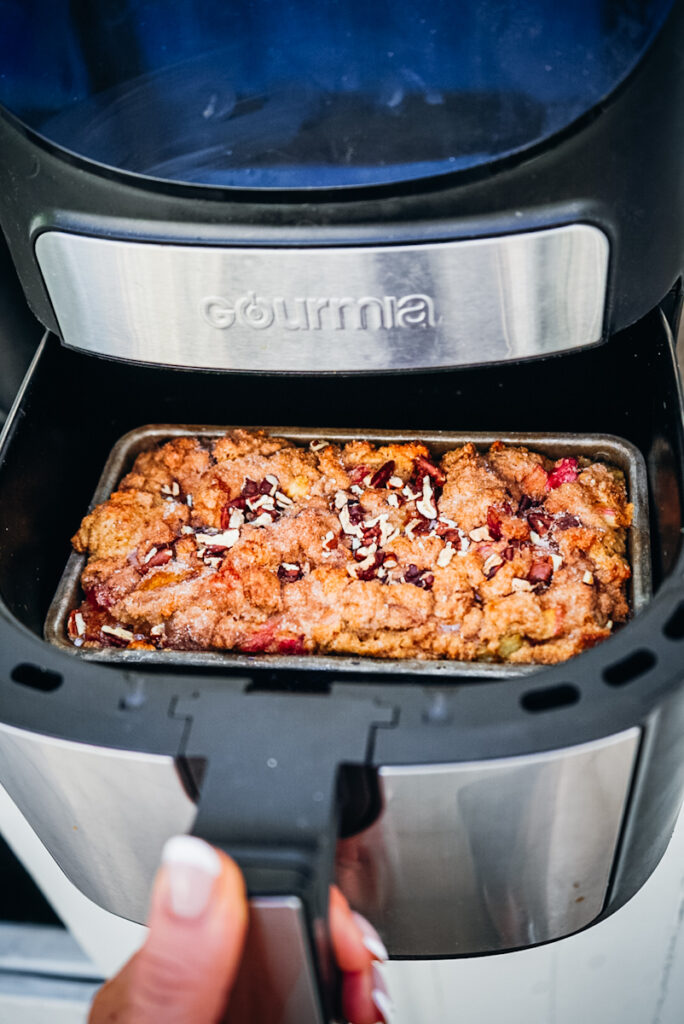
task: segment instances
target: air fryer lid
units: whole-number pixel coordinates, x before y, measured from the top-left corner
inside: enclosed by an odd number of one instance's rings
[[[510,4],[495,0],[456,5],[445,0],[418,6],[407,1],[369,5],[356,0],[334,6],[254,0],[244,4],[146,2],[11,0],[3,5],[3,31],[0,43],[0,102],[47,140],[96,162],[129,172],[190,184],[255,188],[320,187],[381,184],[480,166],[548,139],[601,102],[635,67],[672,7],[670,0],[653,0],[637,5],[615,0],[558,5],[551,0],[531,0]]]

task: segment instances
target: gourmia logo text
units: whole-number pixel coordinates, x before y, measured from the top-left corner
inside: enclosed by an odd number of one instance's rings
[[[209,296],[202,300],[201,311],[207,322],[215,328],[227,329],[237,325],[261,331],[272,326],[291,331],[346,330],[372,330],[400,328],[435,327],[434,299],[424,294],[411,294],[398,297],[394,296],[352,298],[348,297],[312,297],[288,299],[281,297],[266,299],[254,292],[250,292],[233,302],[221,297]]]

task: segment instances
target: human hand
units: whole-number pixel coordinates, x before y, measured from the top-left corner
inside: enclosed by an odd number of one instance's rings
[[[167,842],[153,889],[149,919],[149,933],[143,946],[96,995],[89,1017],[89,1024],[200,1024],[217,1024],[229,1002],[241,962],[248,924],[248,906],[243,878],[235,862],[198,838],[182,836]],[[383,944],[370,924],[352,911],[343,895],[334,885],[330,892],[330,934],[335,959],[342,974],[342,1011],[352,1024],[372,1024],[388,1021],[392,1005],[374,961],[387,957]],[[254,1024],[255,1017],[244,1017],[244,1024]]]

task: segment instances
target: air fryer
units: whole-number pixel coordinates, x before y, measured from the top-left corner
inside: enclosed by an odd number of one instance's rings
[[[684,10],[664,2],[555,5],[538,0],[515,4],[341,6],[177,4],[103,2],[51,4],[49,23],[39,2],[11,4],[0,49],[0,220],[30,307],[46,330],[2,435],[0,447],[0,780],[65,872],[87,896],[114,913],[142,922],[160,847],[170,834],[191,830],[228,850],[245,870],[257,934],[275,964],[286,947],[299,979],[270,978],[287,989],[282,1021],[325,1021],[331,1013],[324,931],[328,884],[334,876],[354,906],[377,926],[393,957],[454,957],[506,951],[563,938],[616,912],[647,880],[667,846],[684,794],[684,757],[681,355],[677,350],[684,230],[681,44]],[[427,663],[415,670],[299,659],[274,664],[258,659],[153,663],[86,658],[45,638],[46,619],[69,556],[69,542],[116,442],[148,424],[231,424],[323,430],[539,435],[540,448],[569,433],[598,450],[606,434],[633,446],[643,479],[646,599],[614,637],[563,664],[515,674]]]

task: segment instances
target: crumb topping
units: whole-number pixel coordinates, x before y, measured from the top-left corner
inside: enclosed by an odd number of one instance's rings
[[[258,431],[236,430],[208,444],[195,438],[179,438],[141,454],[110,498],[86,516],[72,544],[89,557],[81,579],[86,599],[68,616],[68,634],[75,646],[295,653],[333,652],[385,657],[550,663],[561,661],[602,640],[628,616],[626,538],[632,512],[620,470],[585,458],[550,459],[526,449],[497,442],[484,454],[468,443],[436,460],[422,442],[376,446],[362,440],[339,446],[321,439],[302,447]]]

